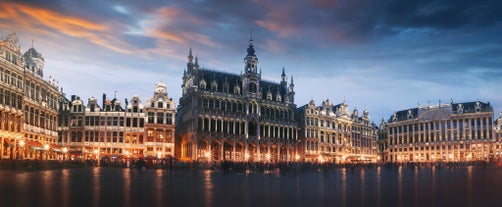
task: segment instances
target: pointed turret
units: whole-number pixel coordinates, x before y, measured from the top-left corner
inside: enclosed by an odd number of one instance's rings
[[[293,76],[291,76],[290,85],[289,86],[290,92],[293,92],[294,91],[294,87]]]
[[[188,60],[187,67],[188,74],[191,74],[194,66],[193,62],[192,49],[191,47],[189,50]]]
[[[192,48],[189,49],[188,62],[191,63],[192,63],[193,57],[192,52]]]
[[[195,58],[194,71],[197,72],[199,68],[198,59],[198,58],[196,55]]]
[[[285,69],[283,66],[282,71],[281,77],[283,82],[287,81],[286,80]]]

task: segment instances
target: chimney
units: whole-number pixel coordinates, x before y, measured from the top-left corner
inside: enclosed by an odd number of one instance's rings
[[[104,109],[106,99],[106,95],[107,94],[103,93],[102,106]]]

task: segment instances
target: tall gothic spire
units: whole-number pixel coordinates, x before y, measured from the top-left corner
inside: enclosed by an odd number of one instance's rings
[[[283,82],[287,81],[286,80],[285,68],[283,66],[282,71],[281,77]]]
[[[191,63],[192,63],[193,58],[192,53],[192,48],[189,49],[188,62]]]
[[[250,73],[257,74],[257,71],[258,59],[255,53],[254,44],[254,42],[252,38],[249,38],[251,39],[247,42],[249,43],[247,50],[247,54],[245,58],[244,57],[245,67],[245,71],[246,73]]]

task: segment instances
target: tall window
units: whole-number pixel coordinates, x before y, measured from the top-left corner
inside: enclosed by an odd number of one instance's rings
[[[154,112],[148,112],[148,123],[154,123]]]
[[[167,113],[166,116],[166,124],[171,125],[173,124],[172,119],[172,114],[171,113]]]
[[[157,115],[157,124],[163,124],[164,122],[164,113],[162,112],[158,112]]]

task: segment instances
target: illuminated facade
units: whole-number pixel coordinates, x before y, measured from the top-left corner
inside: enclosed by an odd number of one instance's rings
[[[139,97],[135,95],[129,101],[126,99],[125,104],[125,108],[123,108],[120,101],[115,98],[111,99],[107,99],[106,94],[103,94],[102,108],[99,105],[96,98],[89,98],[86,107],[78,96],[72,96],[70,101],[61,98],[61,120],[60,124],[61,134],[61,144],[69,148],[69,153],[77,157],[95,159],[97,156],[113,158],[126,157],[130,157],[134,158],[151,156],[161,158],[174,155],[174,124],[175,109],[172,100],[168,97],[165,83],[160,82],[156,86],[153,98],[149,99],[146,106],[143,105]]]
[[[501,161],[502,157],[502,112],[500,112],[499,117],[494,123],[494,127],[493,132],[494,130],[494,136],[495,142],[493,147],[492,147],[494,155],[492,156],[496,159],[495,160]]]
[[[350,114],[348,106],[345,102],[334,106],[330,100],[323,101],[322,106],[317,106],[313,100],[307,104],[297,109],[297,117],[300,129],[299,134],[303,149],[305,160],[310,161],[341,163],[356,162],[373,163],[378,161],[377,151],[376,126],[370,122],[369,112],[364,110],[363,115],[359,116],[357,108]]]
[[[50,77],[49,80],[44,80],[44,57],[32,47],[21,56],[20,48],[17,44],[19,39],[14,32],[0,39],[0,115],[1,119],[0,124],[0,159],[62,159],[62,150],[57,144],[57,119],[58,121],[57,101],[60,95],[56,81]]]
[[[145,111],[146,117],[147,119],[145,123],[146,140],[145,144],[146,148],[145,155],[150,156],[163,157],[167,155],[174,156],[175,149],[174,149],[175,115],[175,107],[172,99],[167,96],[167,87],[163,82],[157,84],[153,97],[146,102]]]
[[[389,162],[430,162],[443,161],[447,162],[470,161],[487,161],[492,159],[494,155],[492,147],[494,143],[493,126],[493,110],[490,104],[477,101],[477,102],[439,104],[437,105],[422,106],[397,112],[392,115],[386,124],[387,139],[384,159]]]
[[[225,160],[238,161],[259,161],[266,162],[289,161],[295,158],[297,146],[297,125],[293,115],[296,108],[294,102],[294,86],[292,77],[288,86],[284,68],[281,76],[282,80],[278,83],[262,80],[261,74],[258,70],[258,59],[255,53],[253,40],[251,38],[244,62],[244,72],[240,75],[199,68],[197,56],[194,63],[191,48],[188,57],[187,69],[183,75],[182,94],[177,114],[176,145],[178,146],[176,156],[184,160],[196,160],[219,161]]]

